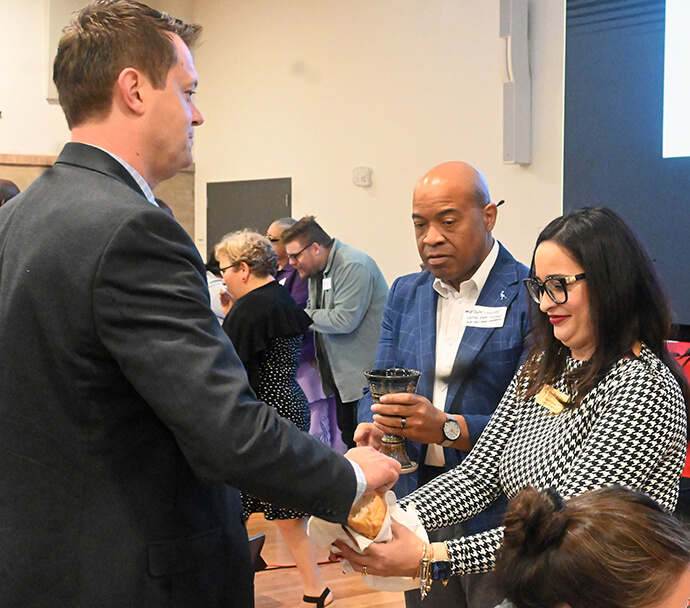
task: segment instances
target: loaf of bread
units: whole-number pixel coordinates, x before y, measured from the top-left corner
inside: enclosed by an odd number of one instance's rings
[[[356,532],[372,540],[375,539],[381,530],[384,522],[387,510],[387,505],[383,495],[375,492],[364,496],[354,504],[350,512],[348,520],[348,526]]]

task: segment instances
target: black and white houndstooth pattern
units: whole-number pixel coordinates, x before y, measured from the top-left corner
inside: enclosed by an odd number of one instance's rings
[[[468,519],[488,506],[503,490],[510,499],[528,484],[538,488],[555,487],[565,497],[576,495],[588,490],[617,483],[645,492],[670,511],[675,507],[678,494],[678,480],[683,467],[686,450],[686,412],[679,385],[668,368],[644,345],[638,359],[621,359],[583,400],[579,408],[565,411],[556,415],[531,400],[520,400],[517,395],[517,376],[513,379],[489,424],[464,462],[400,501],[403,506],[413,501],[426,530],[436,529]],[[495,553],[502,541],[502,527],[448,542],[453,574],[488,571],[493,567]],[[567,367],[571,369],[582,363],[571,359]],[[567,393],[561,379],[554,387]]]

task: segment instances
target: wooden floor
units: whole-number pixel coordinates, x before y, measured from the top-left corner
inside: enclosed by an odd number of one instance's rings
[[[320,566],[325,580],[335,597],[335,604],[330,604],[336,608],[404,608],[403,593],[376,592],[370,589],[362,583],[361,576],[352,575],[348,576],[342,574],[340,563],[325,563]],[[296,568],[266,570],[257,573],[255,579],[255,608],[292,608],[304,606],[301,601],[302,595],[301,583]],[[275,524],[266,521],[261,514],[255,514],[250,517],[248,524],[249,537],[252,537],[262,533],[266,534],[266,541],[261,554],[269,566],[291,564],[292,560]],[[319,556],[319,561],[327,561],[328,551],[324,549]]]

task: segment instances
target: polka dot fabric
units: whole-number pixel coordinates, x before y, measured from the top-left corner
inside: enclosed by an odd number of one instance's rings
[[[261,378],[257,396],[263,401],[276,408],[280,415],[290,420],[303,431],[308,432],[310,425],[310,413],[306,396],[296,380],[296,373],[300,357],[302,336],[297,337],[273,339],[271,345],[266,353],[261,370]]]
[[[261,377],[256,397],[275,408],[281,416],[290,420],[303,431],[308,432],[310,425],[310,413],[307,399],[295,378],[301,350],[301,336],[289,338],[274,338],[265,354],[261,368]],[[267,520],[300,518],[308,516],[306,514],[282,508],[241,493],[245,517],[253,513],[263,512]]]

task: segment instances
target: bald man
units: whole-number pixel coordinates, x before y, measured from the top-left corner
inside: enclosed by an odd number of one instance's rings
[[[528,330],[527,299],[520,282],[529,272],[491,235],[497,219],[497,205],[492,202],[484,175],[467,163],[455,161],[436,166],[419,181],[414,190],[412,214],[418,249],[425,271],[397,278],[390,291],[384,312],[375,368],[400,367],[419,369],[422,373],[417,394],[390,395],[381,399],[384,403],[373,405],[368,394],[359,403],[359,424],[355,437],[358,443],[379,447],[383,432],[405,437],[409,456],[420,465],[416,472],[401,476],[395,489],[399,498],[461,462],[482,432],[520,363]],[[434,584],[424,604],[425,608],[445,605],[492,608],[503,600],[489,576],[469,575],[451,578],[450,585]],[[477,533],[500,524],[505,503],[503,496],[493,507],[456,528],[441,531],[432,541]],[[406,593],[406,606],[418,605],[420,594],[416,591]],[[444,550],[438,546],[437,557]]]

